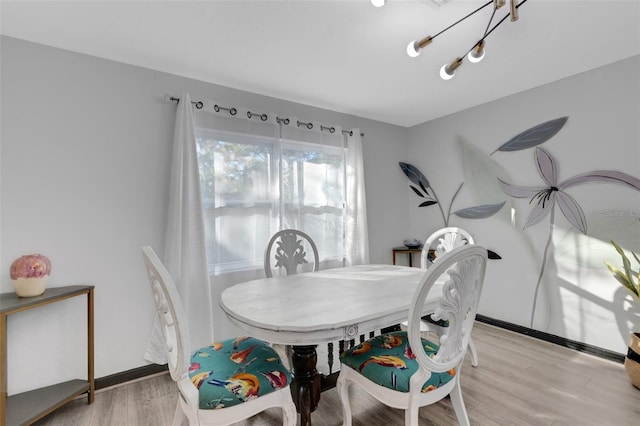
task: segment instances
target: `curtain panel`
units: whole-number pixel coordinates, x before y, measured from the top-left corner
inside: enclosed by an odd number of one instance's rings
[[[164,264],[174,280],[186,312],[191,342],[196,347],[206,346],[214,341],[212,299],[205,240],[204,225],[196,147],[193,107],[188,93],[183,93],[177,107],[170,180],[168,214],[168,222],[165,237]],[[161,365],[167,362],[159,320],[156,316],[151,337],[144,359]]]

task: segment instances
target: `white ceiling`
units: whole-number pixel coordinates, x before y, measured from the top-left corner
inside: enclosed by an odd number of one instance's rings
[[[1,0],[1,34],[257,93],[403,126],[411,126],[635,55],[640,54],[640,0],[529,0],[519,8],[520,20],[514,23],[507,20],[487,38],[486,58],[478,64],[464,63],[453,80],[443,81],[439,76],[439,67],[468,51],[484,32],[491,10],[491,6],[438,37],[418,58],[409,58],[404,50],[409,41],[436,33],[485,2],[481,0],[454,0],[440,7],[427,0],[389,0],[384,8],[374,8],[368,0],[335,1],[276,0],[180,1],[59,1]]]

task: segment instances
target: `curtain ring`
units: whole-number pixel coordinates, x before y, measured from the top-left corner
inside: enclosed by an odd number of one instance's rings
[[[247,115],[249,119],[250,118],[255,115],[260,117],[261,121],[266,121],[268,118],[269,117],[265,114],[260,114],[252,113],[251,111],[247,111]]]
[[[322,125],[320,127],[321,131],[324,130],[329,130],[330,133],[334,133],[336,129],[332,126],[333,127],[329,127]]]
[[[307,129],[311,130],[313,127],[313,123],[309,122],[307,123],[301,122],[298,120],[297,122],[297,126],[300,127],[300,125],[303,125],[307,127]]]
[[[222,107],[216,104],[214,106],[214,111],[216,112],[220,112],[220,110],[228,111],[230,114],[230,115],[234,116],[238,113],[237,112],[236,108],[228,108]]]

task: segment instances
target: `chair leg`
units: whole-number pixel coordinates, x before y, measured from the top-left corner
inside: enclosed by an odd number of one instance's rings
[[[349,384],[344,378],[342,372],[338,378],[336,385],[337,390],[341,401],[343,416],[343,426],[352,426],[352,416],[349,398]]]
[[[410,405],[405,411],[405,426],[418,426],[419,424],[419,407],[415,405],[410,404]]]
[[[176,406],[172,423],[173,426],[181,426],[183,421],[185,417],[184,413],[182,409],[180,401],[178,399]],[[178,395],[178,398],[180,398],[180,395]]]
[[[477,367],[478,365],[478,355],[476,347],[472,338],[470,337],[468,345],[469,351],[470,349],[471,359],[471,363],[473,367]]]
[[[470,424],[462,396],[461,387],[459,379],[459,375],[455,377],[456,383],[453,389],[450,394],[450,398],[460,426],[469,426]]]
[[[282,410],[283,420],[283,426],[296,426],[297,422],[297,412],[293,401],[289,395],[288,395],[283,404]]]

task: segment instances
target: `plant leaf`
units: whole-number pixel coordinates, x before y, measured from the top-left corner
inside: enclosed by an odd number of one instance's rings
[[[630,283],[624,273],[618,268],[607,261],[605,263],[610,272],[613,274],[614,278],[633,293],[637,295],[636,290],[632,283]]]
[[[427,179],[416,167],[412,165],[407,163],[399,162],[400,167],[405,174],[410,180],[412,182],[417,185],[424,186],[424,188],[429,188],[430,185]]]
[[[419,196],[423,198],[426,196],[422,194],[417,188],[412,185],[410,185],[410,188]]]
[[[562,117],[539,124],[524,131],[512,138],[490,154],[491,155],[498,151],[508,152],[526,149],[539,145],[545,142],[555,135],[566,123],[569,117]]]
[[[488,258],[491,259],[502,259],[502,257],[497,253],[491,250],[487,249]]]
[[[496,213],[504,206],[505,202],[500,203],[481,205],[473,207],[467,208],[453,212],[452,214],[463,218],[472,219],[478,219],[490,217]]]
[[[432,205],[437,203],[436,201],[430,200],[431,201],[426,201],[420,204],[419,207],[424,207]]]
[[[630,261],[626,255],[624,251],[618,244],[611,240],[612,245],[614,246],[616,250],[620,255],[622,259],[623,263],[625,277],[629,283],[633,286],[633,277],[631,269]],[[635,293],[635,288],[634,291]]]

